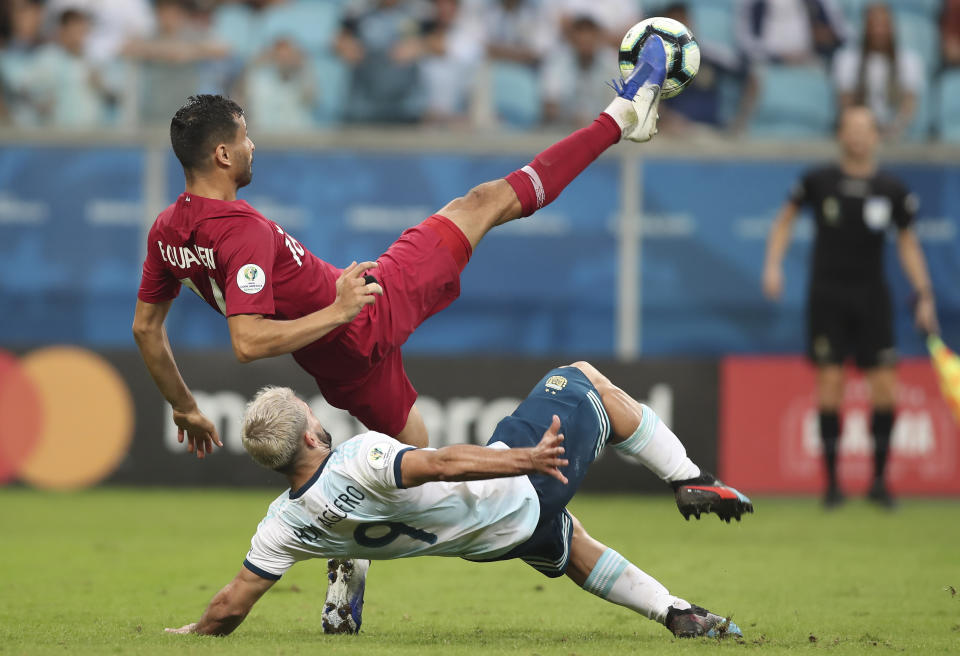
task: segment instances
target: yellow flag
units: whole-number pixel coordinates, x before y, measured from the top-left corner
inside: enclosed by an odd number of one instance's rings
[[[934,368],[937,374],[942,393],[956,420],[960,423],[960,357],[945,345],[938,336],[930,335],[927,339],[927,346],[930,353]]]

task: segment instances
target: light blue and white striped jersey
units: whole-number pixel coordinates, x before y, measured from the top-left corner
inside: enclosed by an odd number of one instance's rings
[[[272,503],[253,538],[244,565],[258,575],[276,580],[297,561],[311,558],[348,557],[387,559],[426,555],[454,556],[478,559],[497,558],[533,535],[540,516],[539,499],[527,476],[464,482],[432,482],[409,489],[403,488],[400,471],[403,454],[413,448],[383,434],[370,432],[352,438],[336,448],[302,489],[286,491]],[[508,448],[501,443],[486,448]]]

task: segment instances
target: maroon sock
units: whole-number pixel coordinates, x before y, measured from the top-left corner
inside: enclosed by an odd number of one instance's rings
[[[514,190],[521,204],[523,216],[528,216],[557,198],[564,188],[604,151],[621,139],[621,129],[612,117],[603,112],[592,124],[575,132],[542,152],[528,165],[508,175],[506,180]]]

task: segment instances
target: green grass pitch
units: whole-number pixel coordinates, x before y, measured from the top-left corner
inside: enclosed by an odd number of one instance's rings
[[[109,489],[59,495],[16,489],[0,490],[0,654],[300,654],[556,654],[571,655],[733,653],[921,654],[960,653],[960,595],[951,596],[950,585],[960,590],[960,505],[955,501],[907,500],[891,515],[856,500],[835,513],[823,513],[813,500],[758,499],[756,514],[728,526],[713,517],[684,523],[669,497],[582,496],[571,507],[593,535],[662,581],[675,593],[735,619],[745,631],[745,641],[676,640],[661,626],[583,592],[567,580],[548,580],[519,562],[482,564],[439,558],[374,563],[368,583],[363,632],[358,636],[323,636],[319,625],[326,570],[322,562],[300,563],[264,597],[235,635],[223,639],[163,634],[162,628],[194,621],[216,590],[237,572],[252,533],[273,495],[270,491]]]

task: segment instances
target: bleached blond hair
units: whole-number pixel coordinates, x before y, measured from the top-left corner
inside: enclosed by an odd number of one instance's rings
[[[260,390],[248,404],[244,414],[241,438],[243,446],[250,456],[258,463],[267,468],[280,471],[290,468],[299,452],[308,423],[307,409],[290,387],[266,386]]]

